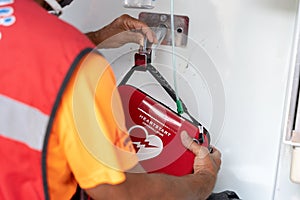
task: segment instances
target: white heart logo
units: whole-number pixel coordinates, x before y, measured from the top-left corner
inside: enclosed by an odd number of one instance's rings
[[[137,151],[137,155],[140,161],[145,160],[147,160],[155,157],[159,155],[162,151],[163,147],[163,143],[161,139],[158,136],[154,135],[149,135],[147,129],[142,126],[138,125],[134,125],[136,126],[133,126],[128,130],[129,134],[134,130],[137,129],[141,129],[144,133],[145,137],[139,137],[137,140],[139,141],[132,141],[138,150]]]

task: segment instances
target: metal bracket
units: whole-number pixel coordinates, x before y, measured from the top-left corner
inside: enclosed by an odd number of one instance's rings
[[[139,20],[143,21],[144,22],[150,27],[159,27],[160,25],[164,25],[168,30],[166,35],[163,40],[162,39],[161,45],[172,45],[171,28],[171,15],[162,13],[157,13],[141,12],[139,15]],[[189,23],[189,19],[187,16],[175,15],[174,16],[174,21],[175,41],[175,46],[180,47],[184,47],[187,45],[188,31]]]

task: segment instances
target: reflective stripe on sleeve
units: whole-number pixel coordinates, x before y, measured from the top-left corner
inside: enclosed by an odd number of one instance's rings
[[[32,107],[10,98],[2,95],[0,95],[0,134],[8,138],[13,139],[26,144],[33,149],[41,151],[43,146],[44,138],[49,118],[50,117],[36,109]]]

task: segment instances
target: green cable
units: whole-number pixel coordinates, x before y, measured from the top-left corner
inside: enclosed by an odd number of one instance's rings
[[[183,109],[182,102],[178,99],[176,100],[177,110],[178,114],[183,114]]]

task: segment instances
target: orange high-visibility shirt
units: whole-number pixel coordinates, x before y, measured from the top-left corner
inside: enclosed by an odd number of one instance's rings
[[[96,53],[92,53],[80,62],[80,67],[73,74],[64,93],[62,100],[56,115],[49,141],[48,150],[47,169],[49,184],[49,191],[51,199],[70,199],[76,190],[77,182],[83,188],[91,188],[103,183],[114,184],[119,184],[125,180],[125,176],[124,171],[133,167],[138,161],[130,139],[126,131],[124,118],[120,98],[116,89],[116,82],[111,68],[103,57]]]

